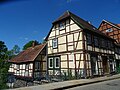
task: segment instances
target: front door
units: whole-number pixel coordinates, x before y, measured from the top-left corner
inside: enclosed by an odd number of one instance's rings
[[[102,58],[103,70],[104,75],[105,73],[109,73],[108,64],[107,58],[108,57],[104,56]]]
[[[110,73],[114,72],[115,70],[115,64],[114,57],[113,56],[109,56],[109,60],[110,68]]]

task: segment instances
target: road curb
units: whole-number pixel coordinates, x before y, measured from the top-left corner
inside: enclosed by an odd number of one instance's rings
[[[69,86],[60,87],[52,89],[49,90],[60,90],[67,89],[79,86],[91,84],[102,82],[111,80],[118,79],[120,78],[120,75],[119,77],[109,78],[101,80],[97,80],[88,82],[77,84],[76,84]],[[111,76],[110,75],[110,77],[111,77]]]

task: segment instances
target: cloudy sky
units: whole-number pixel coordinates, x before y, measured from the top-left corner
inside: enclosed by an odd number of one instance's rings
[[[17,44],[18,45],[22,48],[24,44],[31,40],[37,40],[40,42],[42,42],[43,38],[47,35],[52,25],[52,22],[56,19],[67,10],[68,10],[84,19],[84,20],[89,21],[95,26],[98,27],[101,22],[103,19],[116,23],[120,23],[120,0],[16,0],[15,2],[15,0],[11,2],[0,3],[0,40],[4,41],[9,49],[12,49],[13,46]]]

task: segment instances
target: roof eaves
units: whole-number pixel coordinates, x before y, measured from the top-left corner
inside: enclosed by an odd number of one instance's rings
[[[54,25],[53,24],[49,32],[48,33],[47,37],[45,39],[46,42],[52,30]]]
[[[106,20],[102,20],[105,22],[119,29],[120,29],[120,27]]]
[[[85,27],[78,22],[78,21],[74,19],[75,18],[71,16],[71,18],[74,22],[78,23],[76,24],[78,25],[83,29],[85,29]]]

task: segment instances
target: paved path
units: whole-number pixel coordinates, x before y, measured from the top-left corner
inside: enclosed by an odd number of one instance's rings
[[[85,85],[72,88],[66,89],[67,90],[120,90],[120,79],[116,79],[114,80],[106,81],[98,83]]]
[[[34,86],[26,87],[15,89],[16,90],[46,90],[55,89],[53,90],[61,89],[65,89],[72,88],[77,86],[88,85],[86,84],[91,84],[104,81],[116,79],[120,78],[120,74],[116,74],[118,75],[115,75],[107,77],[108,76],[96,78],[90,79],[84,79],[74,80],[61,82],[51,83],[42,85]]]

